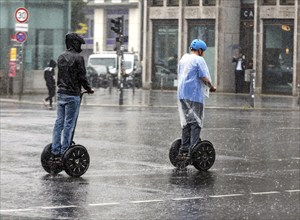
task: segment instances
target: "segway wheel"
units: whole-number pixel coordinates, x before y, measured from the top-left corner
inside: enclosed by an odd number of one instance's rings
[[[55,163],[51,163],[49,160],[51,156],[51,145],[53,144],[49,143],[51,144],[46,145],[41,155],[41,162],[42,166],[46,172],[53,174],[57,174],[61,172],[63,169],[63,168],[62,164]]]
[[[176,139],[172,144],[170,149],[169,152],[169,158],[172,165],[180,169],[183,169],[189,165],[187,158],[186,160],[180,160],[177,158],[181,144],[181,139]]]
[[[172,165],[176,167],[178,166],[178,162],[177,158],[176,158],[179,152],[179,151],[181,144],[181,139],[176,139],[171,145],[169,152],[169,158]]]
[[[69,176],[74,177],[79,177],[83,175],[88,169],[90,161],[90,158],[88,153],[85,147],[81,145],[74,145],[69,148],[65,153],[63,157],[63,162],[65,171]]]
[[[211,142],[205,140],[200,142],[193,148],[193,149],[191,153],[192,164],[193,164],[195,168],[201,171],[206,171],[212,167],[215,161],[215,150]]]

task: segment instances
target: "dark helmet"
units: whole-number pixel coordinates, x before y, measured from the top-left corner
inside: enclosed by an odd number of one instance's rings
[[[194,39],[191,43],[190,48],[195,50],[198,51],[200,49],[202,49],[204,52],[207,48],[207,46],[205,42],[199,39]]]
[[[73,49],[78,52],[81,52],[81,44],[85,44],[85,42],[83,38],[76,33],[72,32],[71,33],[67,33],[65,38],[66,46],[68,50],[71,49]]]

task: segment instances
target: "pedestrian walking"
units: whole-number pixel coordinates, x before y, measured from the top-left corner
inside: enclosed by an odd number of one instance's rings
[[[67,33],[65,41],[67,50],[58,57],[58,75],[57,84],[58,88],[57,95],[57,119],[56,119],[53,131],[51,152],[52,154],[50,159],[53,161],[56,160],[60,161],[61,157],[71,144],[72,136],[78,114],[79,110],[81,89],[83,87],[89,94],[94,92],[91,88],[86,77],[86,70],[83,56],[80,55],[81,49],[81,45],[85,43],[84,39],[76,33]]]
[[[43,98],[43,103],[46,107],[47,106],[46,104],[49,100],[49,109],[51,109],[53,108],[52,104],[53,102],[53,98],[55,95],[56,90],[55,81],[55,72],[56,62],[52,59],[51,59],[48,64],[47,66],[44,70],[44,78],[46,82],[46,84],[48,91],[48,95],[44,100]]]
[[[236,63],[235,68],[235,93],[242,93],[244,89],[244,80],[245,64],[246,64],[245,57],[241,52],[238,57],[233,56],[232,62],[234,62]]]
[[[195,38],[190,45],[190,53],[185,54],[180,60],[178,66],[178,106],[182,131],[182,141],[178,156],[178,159],[182,159],[187,156],[188,156],[191,149],[194,145],[198,143],[203,122],[205,98],[209,96],[209,91],[213,92],[216,91],[216,87],[212,85],[209,71],[206,62],[203,57],[207,47],[205,42]]]

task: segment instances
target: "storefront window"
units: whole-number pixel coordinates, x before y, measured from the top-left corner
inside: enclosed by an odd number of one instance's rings
[[[280,0],[280,4],[283,5],[294,5],[295,4],[295,0]]]
[[[203,6],[212,6],[216,5],[216,0],[203,0]]]
[[[172,89],[176,88],[177,71],[178,47],[178,20],[160,20],[155,22],[154,21],[154,26],[153,37],[154,41],[153,46],[153,54],[152,77],[152,89]]]
[[[269,93],[292,94],[293,65],[293,29],[294,29],[292,20],[271,20],[264,22],[264,39],[263,62],[263,89],[262,87],[264,93]]]
[[[167,2],[167,6],[179,6],[179,0],[168,0]]]
[[[263,0],[262,3],[262,5],[276,5],[276,0]]]
[[[188,40],[188,46],[192,40],[195,39],[200,39],[206,42],[207,46],[207,50],[205,52],[204,57],[208,66],[212,80],[214,83],[215,81],[214,67],[215,57],[215,21],[213,20],[189,20],[188,23],[188,35],[189,33]],[[187,48],[187,52],[189,52],[189,48]]]
[[[186,3],[187,6],[199,6],[199,0],[187,0]]]
[[[42,69],[46,66],[50,59],[53,59],[53,38],[54,32],[53,30],[39,29],[37,30],[36,31],[36,44],[37,46],[35,48],[35,56],[33,56],[33,59],[35,59],[35,69]]]
[[[150,5],[151,6],[163,6],[163,0],[153,0],[149,1]]]
[[[241,4],[254,4],[254,1],[256,0],[241,0]]]

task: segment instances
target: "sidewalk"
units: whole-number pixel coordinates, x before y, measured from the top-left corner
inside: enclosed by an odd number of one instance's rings
[[[215,108],[238,109],[259,109],[274,110],[272,109],[281,110],[291,110],[295,111],[300,109],[298,103],[298,97],[292,96],[268,95],[256,95],[254,99],[254,108],[250,107],[250,102],[249,94],[219,93],[211,93],[210,98],[206,99],[206,108]],[[135,94],[131,89],[124,90],[123,107],[177,107],[176,91],[142,90],[141,89],[135,90]],[[119,92],[115,87],[110,94],[108,89],[101,89],[95,89],[95,93],[91,95],[85,94],[82,103],[83,105],[98,106],[119,106]],[[25,94],[21,96],[17,95],[0,95],[0,102],[2,103],[7,102],[42,105],[42,101],[48,94]]]

